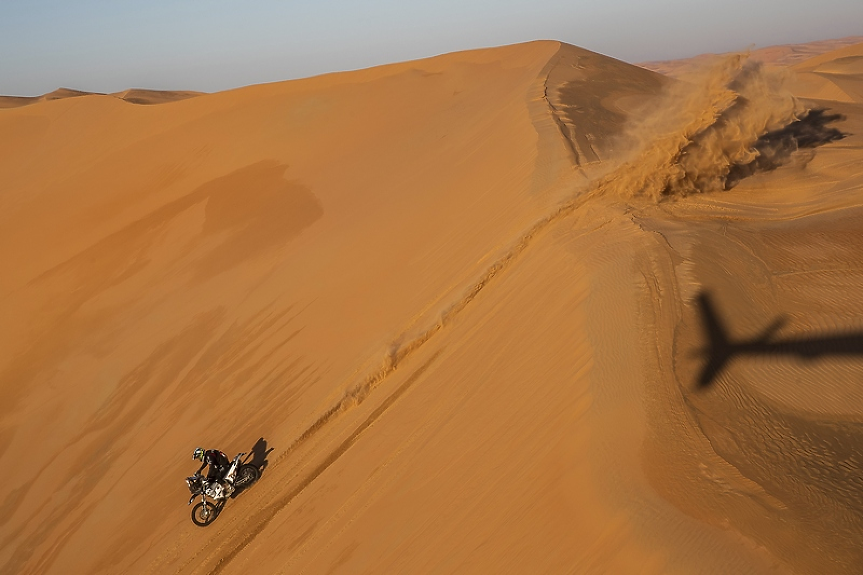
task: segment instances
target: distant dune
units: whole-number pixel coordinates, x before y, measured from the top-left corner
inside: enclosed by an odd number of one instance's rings
[[[135,104],[158,104],[182,100],[202,95],[202,92],[186,91],[163,91],[140,89],[131,89],[110,95]]]
[[[64,88],[60,88],[52,92],[40,96],[32,97],[0,96],[0,108],[12,108],[27,105],[38,102],[56,100],[60,99],[90,95],[93,93],[80,91]]]
[[[855,44],[863,43],[863,36],[851,36],[830,40],[816,41],[807,43],[770,46],[752,50],[750,54],[751,59],[773,66],[792,66],[824,53],[831,52],[842,47]],[[712,60],[718,55],[714,54],[704,54],[690,58],[672,60],[643,62],[638,65],[647,69],[672,77],[678,77],[686,74]]]
[[[107,96],[60,91],[24,102],[6,97],[0,116],[0,464],[7,474],[0,502],[0,572],[20,574],[444,573],[858,574],[863,563],[863,318],[863,109],[859,46],[845,40],[772,50],[772,66],[755,69],[736,56],[717,57],[694,85],[559,42],[539,41],[209,94],[131,90]],[[198,446],[251,455],[263,471],[259,482],[226,503],[211,526],[193,525],[184,478],[198,469],[191,452]]]
[[[130,89],[109,95],[134,104],[158,104],[190,98],[203,94],[199,92],[187,91],[165,91],[138,89]],[[60,88],[52,92],[39,96],[34,97],[0,96],[0,108],[13,108],[41,102],[82,96],[105,95],[97,93],[80,91],[64,88]]]
[[[863,42],[835,50],[796,65],[792,68],[795,73],[792,82],[792,87],[796,94],[807,98],[832,101],[863,103]]]

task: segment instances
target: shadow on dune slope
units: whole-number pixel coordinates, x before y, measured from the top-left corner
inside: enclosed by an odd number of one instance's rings
[[[766,133],[757,140],[754,147],[758,154],[754,160],[746,164],[738,164],[731,167],[725,183],[726,189],[731,189],[741,180],[756,173],[772,171],[788,162],[793,153],[801,149],[812,149],[844,138],[849,135],[828,124],[846,119],[842,114],[827,114],[827,109],[811,109],[799,119],[780,129]]]
[[[547,81],[547,95],[562,132],[574,153],[576,165],[586,165],[608,159],[614,155],[633,111],[640,108],[653,97],[658,96],[669,82],[661,75],[573,46],[564,46],[558,55],[557,65],[550,71]]]
[[[262,437],[257,440],[257,441],[249,453],[244,462],[251,464],[257,467],[262,474],[269,463],[267,457],[275,449],[271,447],[267,448],[268,444],[267,440]]]
[[[786,321],[782,316],[753,337],[734,340],[708,292],[699,293],[693,305],[707,346],[697,354],[706,359],[699,369],[686,369],[682,384],[698,372],[697,384],[684,392],[685,404],[713,451],[763,491],[737,483],[735,487],[753,498],[740,508],[726,497],[724,504],[744,531],[759,530],[757,537],[787,559],[802,572],[857,573],[863,557],[858,538],[863,529],[863,465],[859,456],[863,447],[863,423],[853,416],[797,409],[763,392],[761,382],[767,378],[783,382],[785,396],[793,396],[803,384],[799,376],[791,376],[785,363],[801,359],[816,378],[829,377],[828,362],[843,358],[863,359],[863,330],[789,337],[778,335]],[[758,358],[789,358],[765,363]],[[750,363],[742,361],[742,356],[751,356]]]
[[[809,361],[834,356],[863,356],[863,331],[851,331],[842,333],[792,338],[780,338],[776,337],[787,320],[782,316],[753,338],[734,342],[715,308],[709,292],[702,292],[697,299],[707,346],[697,353],[706,356],[705,364],[697,380],[698,389],[703,389],[712,385],[717,377],[732,359],[739,356],[759,355],[764,356],[790,356]]]

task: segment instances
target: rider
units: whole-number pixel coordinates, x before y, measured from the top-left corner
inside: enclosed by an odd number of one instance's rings
[[[210,483],[214,481],[221,484],[230,464],[229,460],[225,454],[218,450],[207,450],[199,447],[194,450],[193,459],[199,460],[203,463],[196,473],[197,476],[205,467],[209,465],[207,479]]]

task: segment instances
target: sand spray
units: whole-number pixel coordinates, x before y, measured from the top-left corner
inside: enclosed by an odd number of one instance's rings
[[[784,88],[787,72],[767,68],[748,60],[746,54],[736,54],[721,58],[715,65],[685,81],[673,83],[654,106],[653,111],[634,123],[628,133],[631,151],[619,167],[601,179],[595,186],[596,191],[624,198],[640,196],[656,199],[727,189],[730,175],[735,166],[749,165],[768,150],[756,145],[765,134],[781,129],[798,120],[806,112],[796,99]]]

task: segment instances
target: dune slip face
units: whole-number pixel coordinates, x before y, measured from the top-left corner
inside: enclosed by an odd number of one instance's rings
[[[2,337],[0,459],[8,467],[24,458],[1,505],[0,564],[8,572],[164,573],[305,572],[479,572],[816,573],[828,561],[833,572],[855,572],[861,508],[858,501],[856,357],[798,367],[772,359],[732,360],[699,388],[694,382],[704,367],[700,294],[713,293],[741,331],[775,314],[791,314],[799,331],[854,328],[856,227],[861,177],[857,103],[799,98],[799,77],[733,56],[686,84],[574,47],[552,42],[536,42],[181,99],[168,106],[131,106],[114,98],[81,95],[0,111],[0,125],[16,142],[0,165],[9,188],[0,195],[5,332]],[[200,529],[189,521],[182,478],[193,470],[187,453],[201,443],[230,453],[248,450],[261,435],[275,448],[258,484],[227,504],[211,527]],[[854,76],[853,64],[844,52],[813,65]],[[148,95],[129,90],[126,101]]]

